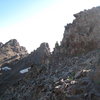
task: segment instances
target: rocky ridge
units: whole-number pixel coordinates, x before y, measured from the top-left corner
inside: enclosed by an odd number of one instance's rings
[[[12,85],[1,95],[0,99],[3,100],[100,100],[100,44],[99,46],[100,38],[100,19],[100,7],[96,7],[88,10],[86,10],[74,15],[76,19],[72,23],[65,26],[65,30],[63,39],[62,40],[60,45],[56,44],[56,45],[52,54],[50,53],[48,44],[46,43],[41,44],[40,48],[30,54],[28,57],[24,58],[24,60],[20,61],[20,66],[24,61],[29,65],[31,65],[31,70],[21,79],[17,81]]]
[[[44,63],[47,64],[49,60],[48,60],[51,53],[50,54],[50,49],[48,43],[42,43],[39,48],[38,48],[28,55],[24,56],[26,55],[22,55],[25,57],[21,58],[16,58],[19,60],[12,59],[10,63],[7,63],[3,64],[1,68],[3,68],[7,67],[7,69],[8,71],[4,70],[6,71],[2,71],[1,69],[0,74],[1,72],[0,79],[0,89],[3,91],[0,91],[0,95],[4,93],[3,92],[7,89],[7,87],[13,84],[17,81],[23,78],[24,74],[25,72],[26,74],[25,69],[27,72],[27,69],[31,69],[30,68],[34,66],[32,65],[40,65]],[[11,68],[10,72],[8,69],[8,68]],[[7,46],[9,43],[8,41]],[[10,82],[8,81],[11,80]],[[21,72],[23,73],[20,73]]]
[[[59,53],[67,55],[73,55],[77,54],[86,53],[97,48],[100,48],[100,29],[99,31],[100,27],[100,21],[98,20],[100,17],[100,7],[96,7],[96,9],[94,6],[94,8],[87,10],[79,12],[81,13],[74,14],[75,20],[74,19],[73,23],[71,23],[65,26],[65,30],[63,38],[61,42],[61,47],[60,45]]]
[[[28,53],[25,47],[19,45],[18,41],[15,39],[11,39],[13,40],[10,40],[4,44],[2,43],[0,43],[0,65],[2,65],[6,63],[4,62],[9,63],[13,61],[13,60],[22,58],[28,54]]]

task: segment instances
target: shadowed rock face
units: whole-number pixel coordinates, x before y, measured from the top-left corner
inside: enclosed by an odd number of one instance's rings
[[[100,100],[100,7],[96,7],[98,8],[93,8],[89,10],[84,11],[74,15],[76,19],[74,20],[72,24],[67,24],[69,25],[65,26],[64,36],[62,40],[60,46],[57,42],[52,54],[51,55],[49,47],[47,43],[42,43],[39,48],[21,60],[17,63],[19,66],[23,65],[32,65],[31,69],[22,79],[18,80],[11,85],[9,85],[9,88],[5,89],[6,91],[1,95],[0,99],[5,100]],[[13,44],[12,42],[11,45]],[[13,75],[16,73],[12,74]]]
[[[48,43],[42,43],[39,48],[38,47],[36,51],[34,51],[33,55],[33,59],[35,64],[40,64],[45,63],[45,60],[49,58],[47,57],[49,57],[51,53],[50,54],[50,49]]]
[[[19,42],[15,39],[13,39],[9,41],[4,44],[2,43],[0,43],[0,90],[1,88],[0,94],[4,92],[2,91],[5,91],[8,85],[9,86],[8,82],[9,83],[10,81],[10,83],[14,82],[17,78],[14,77],[14,79],[13,76],[14,75],[16,75],[17,71],[20,67],[21,66],[14,66],[16,65],[18,61],[22,59],[28,55],[26,48],[22,46],[20,46]],[[13,79],[11,79],[12,77]],[[3,70],[4,69],[6,70]],[[9,69],[11,70],[8,70]]]
[[[27,63],[28,61],[31,66],[33,64],[40,65],[44,63],[48,63],[48,58],[49,58],[51,54],[50,49],[48,43],[41,43],[40,47],[39,47],[30,54],[26,59]]]

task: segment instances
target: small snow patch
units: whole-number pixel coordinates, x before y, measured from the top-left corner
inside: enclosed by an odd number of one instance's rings
[[[20,73],[23,74],[28,72],[30,68],[31,70],[31,67],[28,67],[28,68],[20,70]]]
[[[2,67],[1,70],[6,71],[10,71],[12,69],[10,67],[6,66],[4,67]]]

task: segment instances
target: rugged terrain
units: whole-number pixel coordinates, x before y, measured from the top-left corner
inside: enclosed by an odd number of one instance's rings
[[[42,43],[39,48],[28,55],[23,57],[15,63],[17,61],[10,62],[15,68],[19,66],[16,71],[16,69],[11,72],[12,73],[8,78],[6,75],[2,77],[2,74],[1,77],[1,83],[0,90],[3,90],[0,95],[0,100],[100,100],[100,7],[94,7],[94,8],[80,12],[74,15],[75,16],[75,20],[71,23],[65,26],[65,29],[63,38],[60,45],[56,42],[54,50],[51,54],[48,43]],[[29,69],[26,74],[19,71],[21,70],[26,68],[30,68]],[[0,43],[0,48],[2,48],[3,43]],[[25,55],[27,54],[26,52]]]
[[[24,57],[28,54],[26,48],[22,46],[21,47],[16,39],[13,39],[9,41],[4,44],[1,42],[0,45],[0,65],[3,65],[5,63],[9,63],[15,60],[20,59]]]
[[[28,55],[28,53],[25,47],[21,46],[20,46],[19,42],[15,39],[12,39],[10,40],[4,44],[1,42],[0,45],[0,88],[1,86],[0,91],[1,89],[0,93],[4,92],[3,91],[2,88],[3,86],[3,89],[7,89],[6,88],[5,84],[7,84],[3,81],[7,79],[9,80],[10,75],[12,75],[13,71],[18,69],[18,66],[20,68],[18,65],[16,68],[15,64],[16,65],[18,61],[22,59]]]

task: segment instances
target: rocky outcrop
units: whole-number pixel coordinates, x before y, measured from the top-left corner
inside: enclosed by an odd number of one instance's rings
[[[96,7],[98,8],[93,8],[89,10],[84,11],[74,15],[76,18],[73,22],[72,24],[68,24],[65,28],[64,36],[62,40],[60,46],[57,42],[54,49],[54,50],[51,55],[49,47],[47,43],[42,43],[39,48],[23,59],[19,62],[19,66],[24,65],[31,65],[31,69],[22,79],[18,80],[11,85],[6,90],[0,98],[2,100],[99,100],[100,98],[100,43],[100,27],[100,7]]]
[[[25,71],[29,72],[27,71],[31,68],[33,68],[33,70],[34,76],[38,76],[36,75],[40,73],[44,70],[45,70],[44,66],[41,65],[47,65],[49,64],[49,60],[50,54],[51,56],[50,49],[48,43],[42,43],[39,48],[38,48],[30,54],[26,56],[24,55],[27,55],[23,53],[26,53],[21,51],[25,49],[23,49],[19,48],[19,44],[16,40],[12,40],[8,42],[5,45],[6,48],[9,48],[10,51],[7,51],[10,52],[14,53],[12,55],[15,53],[16,55],[16,51],[17,53],[18,51],[17,56],[15,56],[11,59],[11,63],[10,61],[8,64],[6,60],[5,62],[2,66],[3,69],[6,65],[6,67],[10,67],[12,69],[9,71],[0,71],[2,75],[0,75],[0,89],[3,91],[0,91],[0,95],[4,93],[3,92],[6,90],[7,86],[10,86],[13,82],[13,84],[17,81],[21,79],[22,79],[22,77],[26,74],[24,74]],[[13,48],[13,52],[10,50]],[[6,85],[6,86],[4,85],[5,83]],[[8,81],[11,80],[10,82]],[[27,69],[25,70],[23,69]],[[22,71],[24,70],[24,72]],[[7,52],[6,53],[8,54]]]
[[[4,44],[1,43],[0,46],[1,46],[0,49],[0,63],[1,65],[5,63],[6,62],[7,63],[8,62],[9,63],[15,59],[19,59],[22,58],[28,54],[26,48],[22,46],[20,46],[16,39],[13,39]]]
[[[48,66],[44,64],[45,65],[38,66],[34,65],[30,71],[30,72],[26,74],[26,75],[23,79],[18,81],[12,86],[7,90],[6,90],[4,94],[1,98],[3,100],[10,100],[14,99],[21,100],[27,99],[26,100],[30,99],[31,100],[62,100],[99,100],[100,96],[100,91],[99,80],[94,80],[93,77],[91,77],[90,73],[93,73],[93,75],[96,75],[95,70],[96,72],[96,67],[99,62],[100,56],[100,51],[92,51],[94,52],[89,52],[87,55],[78,57],[70,58],[66,58],[65,57],[66,61],[62,61],[61,65],[58,64],[56,70],[52,70],[52,72],[49,72],[48,67],[47,69]],[[49,64],[50,67],[56,67],[55,63],[54,65],[50,66]],[[95,61],[93,60],[94,58],[95,60]],[[65,63],[65,65],[62,64]]]
[[[40,47],[39,47],[30,54],[29,54],[25,60],[26,63],[28,63],[28,65],[39,65],[49,63],[49,58],[51,54],[50,49],[48,43],[44,43],[46,42],[40,44]]]
[[[20,60],[27,56],[28,55],[27,51],[25,47],[21,46],[20,45],[16,39],[13,39],[9,41],[4,44],[2,43],[0,43],[0,90],[1,88],[0,94],[4,92],[9,84],[8,85],[9,81],[11,83],[15,81],[15,80],[19,78],[15,77],[17,72],[18,72],[18,69],[20,69],[20,66],[16,66],[16,65],[19,61]],[[15,79],[10,79],[13,78]]]
[[[99,21],[100,15],[100,7],[95,7],[97,8],[93,8],[89,10],[81,11],[81,12],[74,15],[75,19],[73,22],[74,23],[67,24],[65,27],[64,36],[61,42],[61,45],[59,51],[58,49],[59,53],[67,55],[77,55],[86,53],[95,49],[100,48],[100,19]]]

